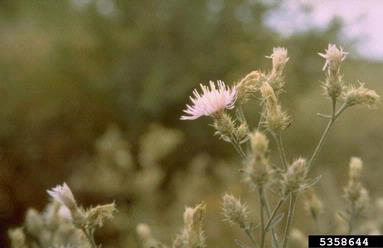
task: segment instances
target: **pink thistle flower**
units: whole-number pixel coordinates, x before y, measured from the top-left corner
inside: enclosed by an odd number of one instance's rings
[[[207,86],[201,84],[202,94],[200,95],[196,88],[193,92],[194,97],[190,97],[191,102],[192,100],[192,105],[186,105],[186,108],[183,112],[187,114],[180,117],[181,120],[194,120],[202,116],[210,116],[225,109],[233,109],[236,99],[236,92],[235,88],[231,88],[226,86],[224,82],[219,80],[217,83],[217,88],[214,82],[210,81],[210,88]]]

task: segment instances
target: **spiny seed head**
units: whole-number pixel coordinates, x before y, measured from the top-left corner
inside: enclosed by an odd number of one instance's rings
[[[345,101],[348,106],[359,105],[366,105],[370,108],[373,108],[377,106],[380,100],[380,96],[373,90],[364,87],[364,84],[360,83],[359,87],[349,86],[342,95],[343,100]]]
[[[240,199],[235,198],[233,195],[225,194],[223,197],[223,213],[226,221],[232,224],[236,224],[243,228],[247,227],[248,221],[248,212],[247,205],[242,203],[241,203]]]

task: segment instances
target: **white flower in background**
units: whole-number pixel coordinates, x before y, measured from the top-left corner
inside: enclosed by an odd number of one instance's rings
[[[235,88],[227,87],[223,81],[218,81],[216,86],[214,82],[210,81],[210,88],[207,86],[201,84],[202,94],[201,96],[196,89],[193,91],[194,97],[190,97],[193,105],[186,105],[187,108],[183,111],[188,115],[181,116],[180,120],[194,120],[202,116],[210,116],[225,109],[232,109],[236,100],[236,92]]]
[[[58,185],[50,190],[47,190],[48,194],[53,198],[60,203],[64,205],[70,210],[77,208],[77,204],[72,192],[65,182],[63,185]]]
[[[342,61],[344,61],[348,53],[349,52],[344,52],[342,47],[337,48],[337,46],[333,44],[328,44],[328,48],[326,49],[325,53],[317,53],[322,57],[326,59],[325,64],[323,68],[324,71],[328,66],[331,69],[335,69],[339,66]]]

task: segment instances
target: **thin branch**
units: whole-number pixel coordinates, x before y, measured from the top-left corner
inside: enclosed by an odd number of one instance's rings
[[[286,248],[288,239],[289,238],[289,234],[292,221],[294,214],[296,202],[296,193],[290,193],[290,200],[288,213],[287,222],[285,228],[283,242],[282,248]]]

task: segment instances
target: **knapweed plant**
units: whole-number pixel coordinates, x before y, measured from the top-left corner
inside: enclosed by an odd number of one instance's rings
[[[383,219],[376,216],[383,216],[383,198],[377,201],[373,221],[367,219],[366,211],[369,201],[369,195],[361,180],[363,164],[361,159],[354,157],[350,160],[348,182],[343,191],[347,207],[333,218],[339,221],[331,227],[321,225],[322,203],[314,192],[313,187],[320,179],[320,175],[313,175],[312,169],[329,133],[337,119],[347,110],[356,105],[366,105],[370,108],[375,107],[379,101],[379,97],[375,91],[367,88],[361,83],[355,85],[345,82],[340,68],[347,55],[342,49],[330,44],[324,53],[318,54],[325,59],[324,67],[325,77],[322,83],[325,97],[328,98],[331,106],[327,114],[320,113],[317,117],[327,120],[327,124],[312,154],[301,156],[294,160],[289,160],[283,139],[284,133],[291,125],[292,119],[283,107],[279,96],[283,94],[285,84],[284,69],[289,60],[286,48],[274,48],[271,55],[266,57],[272,60],[272,68],[268,72],[252,71],[233,85],[226,85],[223,81],[211,82],[207,85],[201,85],[201,91],[195,90],[180,120],[195,120],[201,117],[210,117],[217,137],[231,145],[240,156],[241,164],[240,170],[243,181],[254,192],[260,203],[256,206],[251,206],[232,194],[224,194],[222,201],[222,209],[224,221],[243,230],[248,240],[234,240],[240,248],[268,248],[305,247],[305,236],[300,230],[293,228],[296,203],[301,198],[305,199],[305,208],[311,217],[318,233],[329,233],[352,234],[357,232],[378,233],[383,231]],[[23,226],[9,231],[12,247],[19,248],[86,247],[94,248],[102,246],[93,238],[97,228],[102,226],[106,219],[111,219],[116,211],[114,203],[83,209],[77,202],[69,187],[65,183],[47,191],[53,200],[41,214],[32,208],[28,211]],[[171,248],[203,248],[207,246],[203,223],[207,204],[201,203],[193,207],[186,207],[183,218],[184,225],[174,239]],[[137,239],[141,248],[155,248],[170,247],[155,239],[147,223],[136,224]],[[261,110],[259,119],[255,126],[251,128],[242,109],[251,101],[258,101]],[[274,142],[279,156],[276,160],[271,160],[270,142]],[[128,147],[124,142],[120,142],[112,132],[112,143],[118,140],[118,147]],[[123,164],[129,164],[129,156],[124,156]],[[257,219],[253,218],[251,213],[257,212]],[[146,160],[154,160],[149,156],[145,156]]]
[[[366,105],[371,108],[376,106],[379,100],[377,93],[360,83],[356,86],[346,83],[343,78],[341,66],[347,55],[343,50],[335,45],[330,44],[325,52],[318,54],[326,60],[324,66],[325,78],[323,84],[324,93],[331,103],[329,114],[318,114],[321,118],[327,119],[328,123],[311,155],[307,157],[300,157],[292,161],[288,160],[283,139],[283,134],[293,121],[283,108],[279,97],[283,92],[285,83],[284,74],[284,69],[289,59],[286,48],[274,48],[272,54],[268,57],[272,62],[272,67],[269,72],[253,71],[232,86],[227,86],[223,81],[210,82],[209,86],[201,85],[202,92],[194,90],[190,105],[187,105],[181,120],[194,120],[203,116],[210,117],[217,136],[226,142],[230,143],[243,160],[242,176],[244,180],[252,190],[256,191],[259,199],[259,220],[255,222],[249,219],[248,210],[253,209],[234,196],[226,193],[223,197],[223,213],[226,221],[243,229],[248,236],[253,247],[287,247],[291,227],[293,222],[296,203],[299,196],[306,190],[310,190],[321,177],[309,174],[331,129],[338,118],[348,109],[356,105]],[[350,178],[349,183],[345,189],[345,196],[351,207],[341,216],[348,221],[347,233],[351,234],[356,221],[361,215],[368,199],[368,192],[361,184],[360,179],[362,164],[361,160],[357,158],[352,158],[350,164]],[[258,125],[254,128],[250,128],[243,111],[243,106],[250,100],[258,101],[262,109]],[[318,216],[322,205],[311,190],[306,203],[314,220],[318,223]],[[270,162],[269,139],[275,142],[279,156],[279,164],[275,165]],[[277,193],[279,199],[273,204],[269,199],[270,192]],[[175,247],[203,247],[203,244],[196,246],[185,240],[184,245]],[[286,215],[281,210],[284,204],[288,204],[288,210]],[[249,246],[237,241],[238,245],[244,248]],[[283,230],[280,234],[277,230]],[[283,226],[282,229],[276,226]]]

